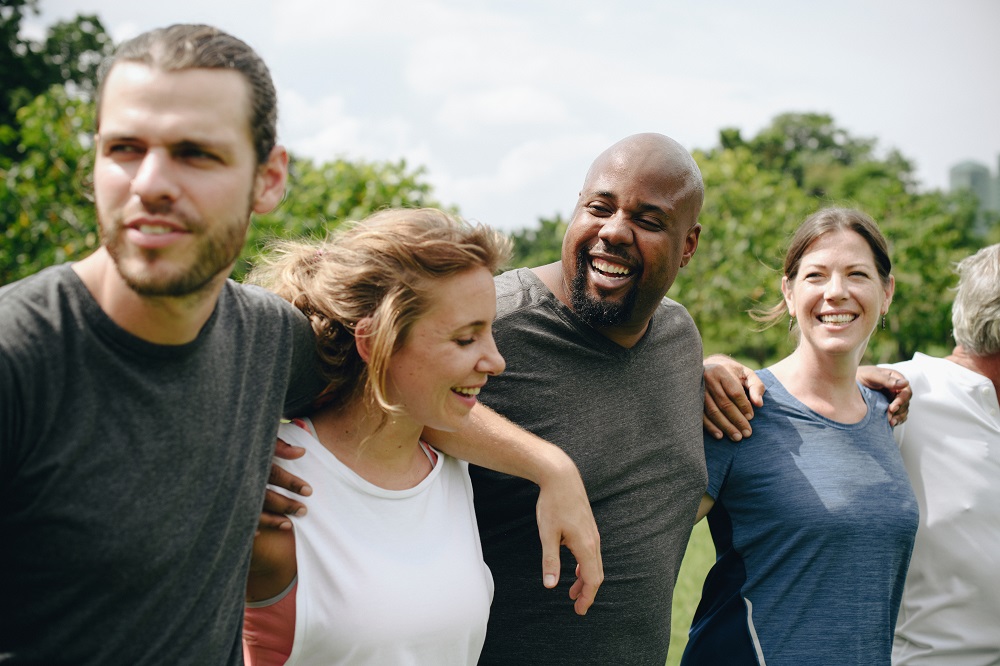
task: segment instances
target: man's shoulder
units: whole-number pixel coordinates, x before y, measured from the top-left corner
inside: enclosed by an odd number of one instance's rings
[[[494,278],[497,303],[497,319],[523,309],[534,306],[552,295],[539,278],[529,268],[518,268],[502,273]]]
[[[652,324],[652,329],[662,335],[670,337],[687,336],[697,337],[700,341],[700,334],[694,321],[686,307],[676,301],[665,297],[661,301],[653,315]]]
[[[293,321],[301,322],[305,318],[300,311],[280,296],[259,286],[240,283],[229,279],[220,297],[220,303],[228,303],[233,308],[252,318],[258,319],[263,323],[272,321],[276,322]]]
[[[0,308],[6,309],[15,307],[20,304],[28,302],[36,302],[40,299],[47,299],[51,297],[55,290],[70,283],[70,279],[73,275],[71,264],[61,264],[54,266],[48,267],[36,273],[11,283],[0,286]]]

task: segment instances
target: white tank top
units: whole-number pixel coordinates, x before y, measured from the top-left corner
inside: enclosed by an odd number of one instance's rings
[[[307,516],[294,519],[298,576],[294,644],[287,664],[454,665],[476,664],[482,648],[494,589],[492,575],[483,560],[467,463],[439,453],[431,473],[414,488],[400,491],[382,489],[366,481],[342,463],[303,428],[283,423],[278,434],[285,442],[306,448],[307,454],[295,461],[278,460],[284,468],[309,481],[313,489]]]

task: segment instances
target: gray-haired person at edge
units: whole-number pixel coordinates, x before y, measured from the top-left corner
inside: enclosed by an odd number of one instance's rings
[[[304,410],[324,387],[309,321],[282,297],[227,280],[244,242],[251,214],[268,212],[282,200],[287,176],[287,153],[276,141],[276,97],[270,74],[258,55],[242,41],[209,26],[179,25],[147,32],[125,43],[104,66],[98,90],[93,182],[102,247],[80,262],[52,267],[0,289],[0,531],[0,569],[6,572],[0,594],[0,661],[6,664],[240,664],[242,659],[240,630],[250,550],[261,507],[280,416]],[[516,433],[508,437],[521,446],[500,446],[489,438],[442,448],[455,456],[525,476],[541,484],[539,528],[549,556],[567,542],[581,565],[575,606],[585,612],[602,579],[597,533],[576,468],[558,448]],[[551,585],[559,564],[554,556],[543,562],[544,581]],[[492,414],[497,433],[513,427]]]
[[[754,435],[738,443],[704,435],[709,485],[698,516],[707,515],[718,558],[707,576],[681,663],[692,664],[890,664],[894,627],[918,521],[917,504],[892,434],[886,397],[859,384],[855,377],[869,340],[889,310],[895,286],[886,241],[873,220],[858,210],[827,207],[806,218],[791,238],[781,282],[782,300],[770,309],[751,313],[767,326],[789,319],[799,338],[794,352],[756,374],[768,389],[768,401],[756,410]]]
[[[954,350],[942,359],[917,352],[911,360],[883,366],[906,376],[913,391],[908,420],[895,428],[893,433],[919,504],[920,520],[896,625],[892,661],[895,666],[927,665],[982,666],[1000,663],[1000,533],[1000,331],[1000,245],[993,244],[960,261],[956,268],[959,279],[952,307]],[[722,381],[729,372],[744,382],[750,369],[724,357],[712,357],[713,373]],[[716,429],[749,428],[747,420],[717,418]],[[763,388],[748,381],[747,386],[759,407]]]

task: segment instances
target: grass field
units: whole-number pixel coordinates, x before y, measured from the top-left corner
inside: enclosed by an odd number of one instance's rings
[[[666,666],[677,666],[687,641],[687,632],[690,626],[690,622],[700,600],[702,585],[706,574],[714,562],[715,553],[706,519],[695,526],[681,567],[673,598],[672,615],[671,640]]]

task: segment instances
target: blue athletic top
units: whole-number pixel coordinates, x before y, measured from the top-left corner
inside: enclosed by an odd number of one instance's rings
[[[709,477],[708,493],[717,500],[708,518],[718,559],[706,578],[702,598],[693,620],[682,664],[759,664],[800,666],[804,664],[890,664],[894,627],[918,521],[917,504],[888,423],[884,396],[860,387],[869,412],[856,424],[842,424],[816,413],[788,393],[770,371],[756,373],[767,387],[765,405],[756,411],[753,436],[740,443],[704,438]]]

